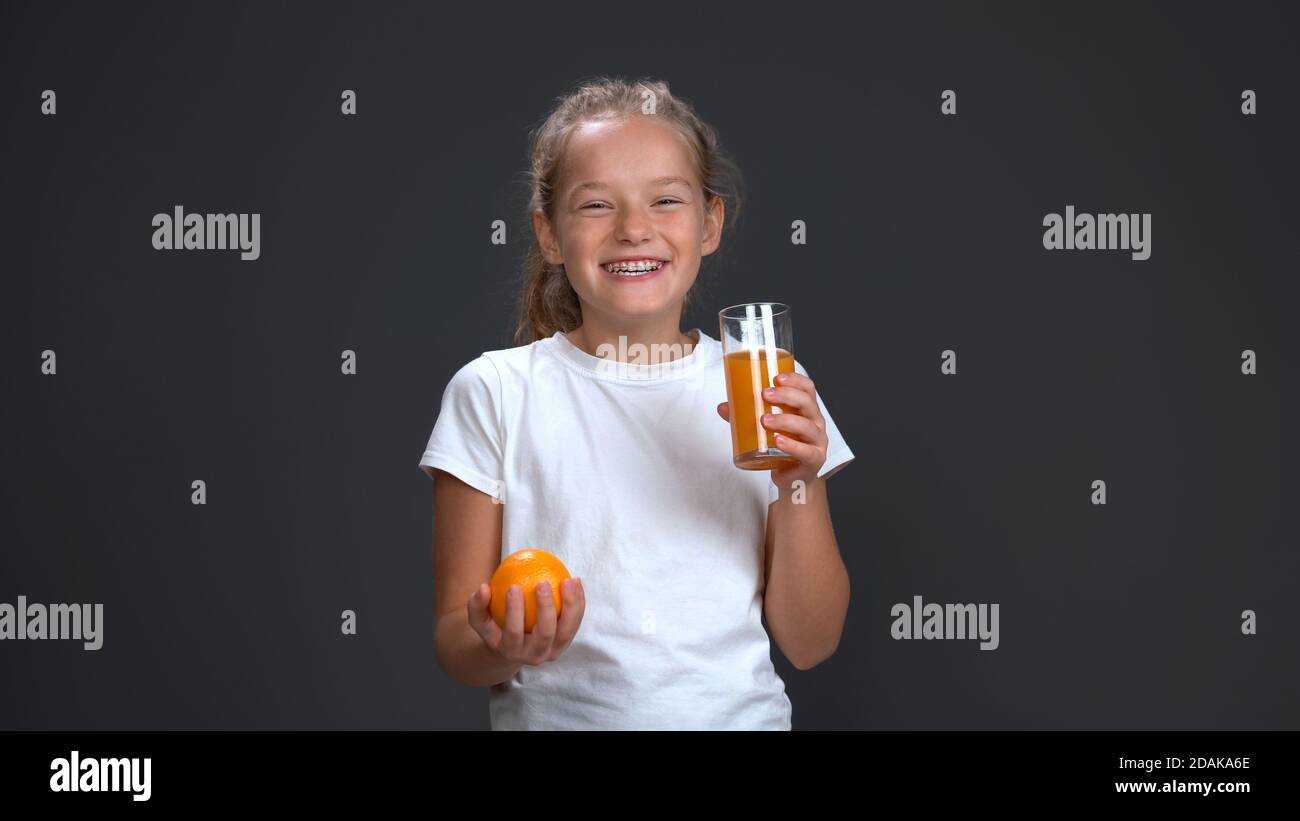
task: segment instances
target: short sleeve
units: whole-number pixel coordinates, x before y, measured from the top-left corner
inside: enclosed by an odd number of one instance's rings
[[[819,409],[825,422],[828,442],[825,462],[818,473],[818,478],[828,478],[845,466],[855,458],[840,432],[833,418],[827,409],[819,392],[815,396]],[[779,498],[779,492],[775,483],[769,480],[769,504],[776,502]],[[805,376],[809,375],[801,363],[796,360],[795,371]]]
[[[418,466],[432,479],[435,468],[448,472],[472,487],[497,499],[503,499],[504,491],[503,464],[503,441],[501,419],[501,382],[498,370],[489,357],[481,355],[460,368],[453,376],[445,388],[438,417]]]

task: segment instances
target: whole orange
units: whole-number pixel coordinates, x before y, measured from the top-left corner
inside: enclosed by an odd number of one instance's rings
[[[570,578],[570,574],[558,557],[546,551],[537,549],[524,549],[512,553],[503,560],[495,571],[490,582],[491,593],[490,610],[493,620],[504,629],[508,589],[516,583],[522,588],[524,605],[524,632],[531,632],[536,624],[537,613],[536,586],[546,580],[551,586],[558,618],[562,608],[561,581]]]

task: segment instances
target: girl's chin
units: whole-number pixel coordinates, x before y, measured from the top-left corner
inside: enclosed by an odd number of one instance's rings
[[[611,314],[632,317],[642,317],[655,315],[671,311],[675,307],[679,307],[684,299],[684,294],[675,296],[666,290],[652,289],[613,289],[604,293],[599,301],[601,308]],[[636,294],[632,290],[642,291]]]

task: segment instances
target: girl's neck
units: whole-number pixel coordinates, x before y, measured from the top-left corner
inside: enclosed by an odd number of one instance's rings
[[[680,357],[673,345],[680,346],[680,356],[690,355],[697,340],[680,332],[680,317],[665,320],[659,319],[633,324],[622,322],[615,325],[596,317],[584,316],[582,324],[564,336],[577,347],[593,356],[599,356],[610,351],[614,351],[612,358],[627,362],[632,345],[642,344],[646,350],[655,350],[652,345],[669,346],[658,350],[664,352],[666,361]]]

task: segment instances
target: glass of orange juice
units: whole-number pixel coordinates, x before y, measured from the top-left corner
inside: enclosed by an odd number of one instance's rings
[[[790,307],[780,303],[747,303],[726,308],[719,313],[720,337],[723,353],[733,446],[733,463],[740,468],[750,470],[782,469],[797,464],[797,458],[775,446],[775,434],[760,423],[763,415],[795,411],[765,401],[762,395],[764,389],[773,385],[776,374],[794,372]]]

